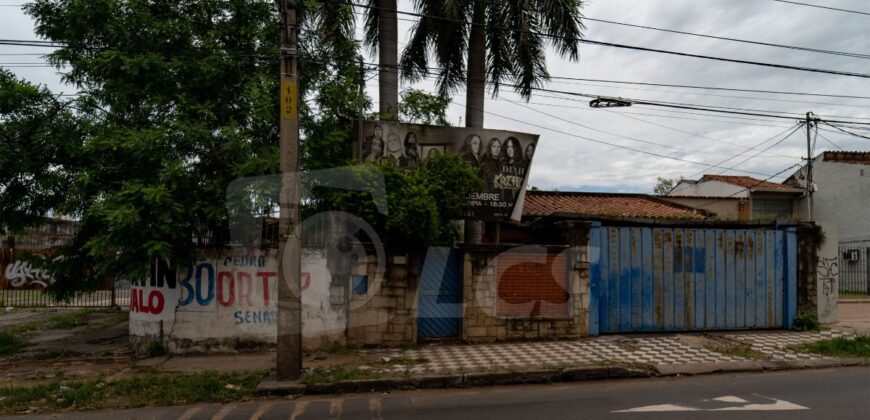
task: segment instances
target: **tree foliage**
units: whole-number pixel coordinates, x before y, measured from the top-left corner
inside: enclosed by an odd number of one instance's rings
[[[676,186],[684,178],[680,177],[679,179],[675,178],[667,178],[657,177],[657,183],[653,189],[653,193],[656,195],[662,196],[666,195],[672,191]]]
[[[98,285],[106,278],[144,278],[148,262],[159,255],[184,264],[198,246],[224,246],[230,241],[230,210],[261,214],[275,205],[273,199],[247,200],[248,208],[228,208],[227,189],[235,180],[278,173],[278,14],[271,3],[242,0],[195,0],[165,1],[121,0],[37,0],[26,7],[41,37],[65,44],[48,56],[67,82],[81,92],[76,100],[63,103],[46,91],[0,73],[0,226],[20,228],[37,223],[45,215],[63,213],[81,222],[76,239],[58,251],[62,257],[51,264],[58,296]],[[358,44],[353,38],[352,6],[328,1],[305,0],[300,18],[300,113],[302,169],[308,171],[352,163],[351,138],[358,111],[371,105],[359,92]],[[445,243],[454,237],[447,225],[463,205],[468,182],[476,182],[465,166],[446,158],[431,161],[418,171],[386,167],[392,212],[375,224],[389,238]],[[330,193],[305,201],[327,208],[353,208]],[[461,178],[450,180],[435,170],[444,170]]]
[[[448,126],[449,124],[446,117],[446,110],[452,100],[447,96],[442,94],[433,94],[417,89],[411,89],[402,93],[399,107],[400,119],[404,122],[418,124]]]
[[[372,226],[385,243],[413,246],[453,245],[461,237],[455,222],[465,217],[468,210],[467,199],[469,194],[482,188],[483,184],[476,171],[457,154],[449,152],[425,159],[417,169],[398,167],[391,162],[378,165],[366,164],[356,167],[354,176],[361,185],[370,185],[369,191],[376,190],[381,182],[386,191],[387,214],[379,212],[371,194],[359,191],[334,191],[332,197],[334,205],[360,217]]]
[[[551,1],[543,0],[517,1],[463,0],[453,1],[421,0],[415,2],[415,8],[422,16],[413,28],[411,38],[403,51],[401,61],[404,76],[412,82],[430,74],[429,57],[433,55],[438,65],[438,84],[442,92],[449,93],[466,82],[465,68],[469,54],[485,54],[486,78],[492,87],[493,94],[497,94],[501,83],[509,83],[525,98],[530,97],[532,90],[550,78],[546,66],[546,47],[549,43],[563,56],[576,61],[579,57],[579,40],[583,34],[581,7],[583,3],[579,0]],[[472,51],[469,44],[471,29],[469,22],[484,26],[486,45],[485,51]]]

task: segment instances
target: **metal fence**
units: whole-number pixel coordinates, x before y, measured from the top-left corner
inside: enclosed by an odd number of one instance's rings
[[[857,246],[851,245],[841,245],[839,248],[839,275],[840,283],[839,287],[840,293],[851,294],[866,294],[870,295],[870,262],[867,261],[870,256],[870,247]]]
[[[69,300],[57,301],[50,295],[41,290],[4,289],[0,291],[0,306],[7,307],[27,308],[34,307],[128,307],[130,298],[130,288],[125,289],[99,290],[78,294]]]

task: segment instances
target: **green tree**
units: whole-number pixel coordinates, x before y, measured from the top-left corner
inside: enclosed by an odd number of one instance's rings
[[[14,231],[40,222],[45,214],[59,212],[63,199],[57,192],[65,189],[73,182],[71,169],[81,157],[77,154],[81,145],[77,134],[82,128],[79,120],[74,117],[68,104],[62,102],[44,87],[38,87],[17,78],[9,71],[0,68],[0,229]]]
[[[399,108],[400,119],[404,122],[430,125],[449,126],[446,116],[446,111],[452,99],[442,94],[432,94],[421,90],[411,89],[402,93]]]
[[[374,186],[381,181],[385,184],[388,213],[384,215],[376,211],[372,196],[364,192],[352,191],[334,191],[332,198],[334,204],[362,218],[374,228],[386,243],[414,246],[453,245],[461,237],[455,221],[464,218],[468,211],[467,195],[484,186],[476,171],[457,154],[449,152],[425,159],[418,169],[399,167],[389,163],[379,165],[365,164],[356,168],[355,176],[360,183]]]
[[[683,180],[683,177],[677,178],[667,178],[657,177],[657,184],[654,186],[653,191],[655,195],[663,196],[668,194],[675,188],[677,184]]]
[[[439,67],[437,81],[442,93],[448,93],[466,83],[466,127],[484,127],[484,98],[487,82],[491,84],[493,95],[497,94],[501,84],[505,82],[515,85],[514,89],[526,98],[530,97],[533,89],[549,79],[546,63],[545,51],[548,41],[561,55],[576,61],[579,57],[579,40],[582,35],[581,10],[582,2],[578,0],[553,1],[537,0],[520,2],[510,1],[466,0],[453,1],[417,0],[414,6],[422,16],[414,26],[410,41],[404,49],[401,62],[404,76],[413,82],[430,73],[429,54],[433,54]]]
[[[82,92],[74,104],[80,124],[51,147],[67,147],[56,153],[45,153],[44,159],[30,159],[63,176],[63,186],[44,173],[32,175],[49,186],[27,192],[30,196],[49,195],[52,201],[18,210],[22,220],[41,216],[51,209],[78,218],[82,228],[74,241],[59,252],[65,256],[53,265],[59,296],[97,284],[106,277],[142,278],[148,262],[158,255],[182,262],[191,258],[195,246],[223,246],[230,240],[226,198],[227,185],[239,178],[277,173],[278,152],[278,15],[271,3],[240,0],[183,0],[174,2],[129,0],[73,0],[61,2],[38,0],[26,6],[40,36],[66,44],[48,57],[53,64],[70,66],[62,77]],[[334,166],[350,160],[350,118],[364,101],[357,96],[357,45],[352,39],[352,9],[332,2],[306,0],[302,15],[301,112],[303,168]],[[27,168],[12,168],[11,178],[27,179]],[[3,214],[16,209],[3,202]]]

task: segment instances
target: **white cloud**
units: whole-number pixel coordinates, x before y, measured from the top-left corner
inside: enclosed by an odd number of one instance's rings
[[[682,159],[714,164],[743,151],[743,155],[722,165],[731,166],[758,152],[745,150],[783,131],[792,121],[752,121],[747,117],[695,115],[687,111],[640,106],[608,112],[589,109],[585,103],[543,97],[555,95],[542,93],[533,97],[530,106],[558,117],[617,134],[697,151],[674,150],[591,131],[576,125],[546,117],[506,101],[519,99],[511,91],[503,91],[498,99],[488,99],[486,105],[489,111],[557,130]],[[583,14],[590,17],[723,36],[822,49],[864,53],[870,50],[870,39],[867,35],[868,17],[762,0],[597,0],[588,2]],[[551,75],[582,78],[860,95],[870,94],[870,80],[617,49],[583,44],[580,63],[569,63],[551,52],[547,59]],[[531,174],[531,185],[547,188],[650,192],[657,176],[674,177],[701,172],[705,167],[585,141],[574,137],[487,115],[486,127],[541,133],[541,140]],[[597,94],[706,105],[777,111],[800,114],[811,111],[821,115],[870,119],[870,100],[861,100],[728,92],[554,81],[546,88]],[[865,73],[870,73],[870,60],[735,43],[591,22],[587,22],[588,39],[747,60]],[[771,175],[797,163],[806,152],[805,133],[799,132],[770,151],[740,165],[739,169]],[[34,39],[31,19],[15,8],[0,11],[0,38]],[[57,91],[68,91],[52,68],[13,68],[16,74]],[[867,149],[865,140],[825,131],[824,135],[847,149]],[[816,0],[816,3],[848,9],[869,10],[865,0]],[[450,121],[456,125],[464,115],[464,92],[459,91],[450,110]],[[44,52],[44,49],[0,46],[0,53]],[[38,61],[37,57],[0,56],[3,62]],[[376,78],[367,84],[368,92],[377,101]],[[411,23],[400,20],[399,33],[409,35]],[[400,9],[411,10],[410,1],[400,1]],[[432,88],[431,82],[422,82],[415,87]],[[818,149],[831,147],[819,138]],[[713,174],[722,170],[706,169]]]

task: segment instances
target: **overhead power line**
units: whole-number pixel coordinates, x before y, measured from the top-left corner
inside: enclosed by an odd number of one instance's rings
[[[737,59],[689,53],[608,42],[599,41],[582,38],[567,37],[560,35],[550,34],[533,31],[527,31],[495,25],[486,26],[506,31],[544,36],[549,38],[573,41],[585,44],[624,49],[665,54],[710,60],[776,68],[844,76],[866,78],[870,78],[869,74],[805,67]],[[388,9],[350,1],[342,3],[364,8],[389,11],[399,14],[422,17],[468,25],[473,25],[467,21],[398,10],[399,9]]]
[[[843,133],[853,136],[861,138],[870,140],[870,136],[867,136],[855,133],[844,129],[839,127],[836,125],[830,123],[830,122],[823,120],[819,120],[823,123]]]
[[[697,165],[704,166],[710,168],[727,169],[749,174],[767,176],[766,174],[733,168],[719,166],[657,153],[635,148],[584,136],[556,129],[546,126],[510,117],[489,111],[483,110],[484,113],[490,115],[545,130],[569,136],[570,137],[604,145],[662,158]],[[466,107],[466,104],[456,102],[458,106]]]
[[[842,12],[855,14],[866,15],[870,16],[870,12],[859,11],[820,5],[794,1],[784,0],[773,0],[773,1],[790,4],[810,7],[823,9]]]
[[[727,37],[696,33],[670,29],[633,24],[596,18],[586,17],[585,20],[614,25],[643,29],[683,35],[713,39],[734,42],[787,49],[818,53],[864,59],[870,59],[870,55],[857,53],[821,49],[779,44],[757,41]]]

